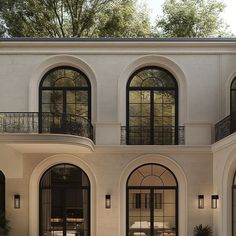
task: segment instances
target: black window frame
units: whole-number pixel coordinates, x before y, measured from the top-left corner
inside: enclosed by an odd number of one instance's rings
[[[169,91],[171,90],[175,92],[175,120],[174,139],[175,137],[174,145],[178,145],[179,141],[178,134],[178,122],[179,124],[178,118],[179,114],[178,97],[178,85],[177,81],[173,75],[172,73],[171,73],[167,70],[161,67],[155,66],[145,66],[135,71],[129,78],[127,82],[126,89],[126,145],[130,145],[129,139],[130,139],[129,131],[130,127],[129,122],[130,115],[129,108],[130,103],[129,100],[129,92],[132,91],[136,91],[149,90],[153,95],[154,91]],[[170,76],[172,77],[174,84],[175,82],[175,87],[130,87],[130,84],[134,77],[140,72],[149,69],[153,69],[160,70],[166,73]],[[154,140],[154,111],[153,109],[154,107],[152,103],[150,110],[150,143],[147,145],[155,145]],[[142,145],[141,142],[140,144],[136,144],[138,145]],[[166,126],[161,126],[164,127]]]
[[[230,87],[230,114],[234,113],[233,112],[232,105],[232,92],[235,91],[236,93],[236,87],[235,89],[233,88],[232,87],[234,82],[236,82],[236,76],[232,81]],[[236,107],[235,110],[236,112]]]
[[[155,163],[148,163],[141,165],[136,168],[132,171],[127,179],[126,184],[126,236],[129,236],[129,190],[136,189],[145,190],[150,190],[150,195],[154,195],[150,198],[150,202],[151,208],[149,205],[151,214],[150,217],[150,224],[151,222],[150,228],[151,228],[150,232],[150,236],[154,236],[154,210],[157,209],[162,209],[160,208],[155,208],[155,204],[154,201],[155,195],[154,191],[157,190],[167,190],[172,189],[170,190],[175,190],[175,216],[176,236],[179,236],[179,229],[178,225],[179,221],[179,193],[178,182],[176,177],[174,173],[167,167],[163,165]],[[170,172],[174,178],[177,186],[129,186],[129,181],[133,173],[140,168],[144,166],[149,166],[147,165],[152,165],[159,166]],[[162,202],[163,204],[163,200],[162,198]]]
[[[88,184],[87,188],[86,186],[79,186],[78,188],[82,189],[86,189],[88,194],[87,203],[88,201],[88,223],[87,221],[88,227],[88,236],[91,236],[91,185],[90,180],[88,176],[84,170],[78,166],[75,165],[70,163],[60,163],[52,166],[45,171],[41,177],[39,183],[39,235],[42,236],[43,236],[42,227],[42,220],[41,222],[42,216],[42,190],[44,189],[48,189],[48,187],[41,187],[44,176],[52,169],[58,166],[64,165],[68,165],[76,168],[87,177]],[[74,187],[75,187],[74,182],[72,182],[71,186]],[[51,187],[52,189],[54,188],[52,187]]]
[[[64,97],[66,93],[66,91],[87,91],[88,93],[88,99],[87,103],[88,109],[88,117],[87,119],[90,123],[91,121],[91,108],[92,110],[91,103],[91,85],[90,81],[88,77],[84,72],[77,68],[70,66],[58,66],[60,67],[56,67],[50,70],[46,73],[44,75],[40,82],[39,87],[39,131],[41,134],[42,130],[42,98],[43,96],[42,95],[43,91],[47,91],[54,90],[63,91],[63,110],[65,109],[67,102],[66,104],[65,99]],[[52,73],[58,70],[72,70],[82,75],[86,81],[88,86],[86,87],[78,87],[80,86],[74,87],[65,87],[49,86],[45,86],[44,88],[43,84],[46,78]]]
[[[234,189],[236,192],[236,184],[234,184],[236,180],[236,171],[235,171],[233,179],[232,188],[232,210],[231,214],[232,218],[232,236],[234,236],[234,231],[235,233],[236,229],[234,226],[234,222],[236,215],[234,213],[234,205],[236,208],[236,202],[234,202],[234,198],[235,196]]]
[[[5,216],[5,206],[6,208],[5,203],[6,203],[5,188],[5,176],[3,172],[1,170],[0,172],[0,195],[1,195],[0,199],[2,199],[2,201],[0,203],[0,213],[3,213]]]

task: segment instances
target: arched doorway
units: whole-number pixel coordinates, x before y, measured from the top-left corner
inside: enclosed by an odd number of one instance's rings
[[[236,172],[235,172],[233,181],[232,190],[232,235],[235,236],[236,234]]]
[[[92,138],[91,121],[91,86],[88,77],[81,71],[75,68],[68,66],[61,66],[53,69],[46,73],[40,83],[39,88],[39,132],[42,133],[48,132],[53,133],[58,133],[75,134],[86,137]]]
[[[55,166],[54,166],[45,172],[40,181],[40,187],[39,192],[40,196],[39,201],[40,236],[46,236],[50,235],[57,236],[90,236],[90,182],[85,172],[78,167],[70,164],[60,164]]]
[[[0,214],[5,214],[5,178],[4,174],[0,171]]]
[[[150,66],[139,69],[132,74],[128,81],[126,91],[127,92],[126,97],[127,101],[126,108],[127,114],[126,118],[127,130],[126,140],[127,144],[135,145],[169,145],[178,144],[178,85],[176,80],[170,72],[162,68],[154,66]]]
[[[230,91],[230,133],[232,133],[236,131],[236,79],[235,77],[231,84]]]
[[[147,236],[163,236],[165,235],[178,236],[178,184],[175,176],[167,167],[157,164],[145,164],[135,169],[130,175],[127,181],[126,190],[126,236],[134,236],[138,235]]]

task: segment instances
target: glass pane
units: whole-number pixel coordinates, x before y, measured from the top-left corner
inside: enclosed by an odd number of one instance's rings
[[[131,101],[129,105],[129,144],[134,144],[132,145],[141,144],[150,144],[150,108],[151,110],[150,103],[150,96],[151,92],[149,91],[130,91],[130,101]]]
[[[162,104],[155,104],[154,107],[154,116],[162,117],[163,115],[163,108]]]
[[[231,85],[231,89],[236,89],[236,78],[235,78],[232,83]]]
[[[231,112],[236,112],[236,90],[232,90],[231,93]]]
[[[88,235],[89,229],[89,194],[88,189],[82,189],[82,186],[87,186],[89,185],[87,176],[83,172],[81,169],[67,164],[62,164],[54,167],[46,172],[42,178],[40,186],[41,186],[41,224],[40,228],[43,235],[54,235],[61,236],[65,234],[69,236],[75,235]],[[71,187],[74,185],[76,187]]]
[[[233,207],[232,211],[233,209],[233,236],[236,236],[236,189],[234,186],[232,192],[233,190],[233,204],[232,209]]]
[[[4,205],[5,201],[5,178],[4,174],[0,171],[0,212],[5,212],[5,203]]]
[[[129,91],[129,102],[132,103],[141,103],[141,91]]]
[[[175,117],[163,117],[163,126],[175,126]]]
[[[133,116],[150,116],[150,104],[130,104],[130,114],[131,118]]]
[[[171,91],[166,91],[162,92],[162,98],[164,103],[173,103],[174,105],[176,97],[175,92],[176,91],[173,91],[169,90]]]
[[[141,112],[141,105],[139,104],[130,104],[129,106],[130,110],[129,111],[130,116],[140,116]]]
[[[70,90],[66,92],[67,97],[66,100],[67,103],[75,103],[76,101],[76,91],[72,91],[74,90],[70,91]]]
[[[75,115],[76,113],[76,108],[75,104],[67,104],[66,113],[69,114]]]
[[[62,104],[63,102],[63,91],[53,90],[43,90],[42,93],[42,103],[57,103]]]
[[[89,87],[86,77],[85,78],[84,74],[77,70],[72,68],[57,68],[59,69],[55,69],[48,73],[44,79],[42,88],[43,87],[65,87],[69,88],[76,87]]]
[[[57,113],[63,113],[63,91],[51,90],[45,90],[47,91],[42,91],[42,112]]]
[[[177,184],[174,176],[169,170],[162,166],[153,164],[149,164],[140,167],[132,173],[133,174],[129,177],[128,186],[177,186]],[[174,201],[170,202],[168,203],[174,203],[172,202]]]
[[[88,91],[76,91],[76,103],[79,103],[88,104]]]
[[[176,190],[168,190],[165,189],[161,190],[154,190],[154,226],[155,230],[159,233],[163,233],[176,234],[176,224],[175,226],[176,218],[176,205],[175,198]],[[169,202],[174,200],[174,202],[173,203],[169,203]]]
[[[146,91],[146,90],[144,91],[129,91],[129,102],[132,103],[150,103],[150,91]]]
[[[50,112],[53,113],[63,113],[63,104],[51,104],[50,107]]]
[[[142,190],[138,189],[136,190],[128,190],[129,192],[128,196],[129,196],[128,200],[129,216],[129,235],[137,235],[138,231],[140,233],[145,233],[145,235],[150,235],[150,205],[149,207],[150,201],[150,190]]]
[[[163,104],[163,116],[173,116],[174,118],[175,114],[175,104]]]
[[[84,104],[76,104],[76,109],[75,114],[79,116],[84,116],[82,117],[88,118],[88,107],[86,103],[86,105]]]
[[[144,68],[144,69],[135,74],[132,79],[130,85],[130,87],[162,87],[160,88],[167,87],[176,87],[176,83],[174,78],[170,73],[163,69],[159,68]]]
[[[73,78],[63,77],[61,78],[59,78],[55,81],[54,86],[55,87],[75,87],[75,80],[74,82]]]

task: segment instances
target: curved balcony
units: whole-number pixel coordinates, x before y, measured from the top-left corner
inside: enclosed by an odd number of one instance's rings
[[[236,132],[236,112],[233,112],[232,114],[226,117],[222,120],[218,122],[215,126],[215,140],[216,142],[226,137],[235,132]]]
[[[33,134],[37,133],[50,134],[66,134],[84,137],[93,140],[93,127],[90,121],[82,117],[76,115],[70,114],[57,114],[45,112],[40,113],[36,112],[0,112],[0,133],[29,133]]]

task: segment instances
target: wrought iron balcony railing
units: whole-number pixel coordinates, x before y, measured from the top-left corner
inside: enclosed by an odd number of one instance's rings
[[[216,142],[226,137],[235,132],[236,132],[236,112],[233,112],[232,114],[226,117],[222,120],[218,122],[215,126],[215,140]]]
[[[89,138],[93,140],[93,128],[91,123],[86,119],[82,117],[76,115],[70,114],[57,114],[44,112],[40,113],[36,112],[0,112],[0,133],[46,133],[63,134],[67,134],[85,137]]]
[[[129,127],[123,126],[121,128],[121,144],[124,145],[126,144],[131,145],[185,145],[184,126],[178,126],[177,128],[174,126],[156,126],[153,128],[145,126],[133,126]]]

